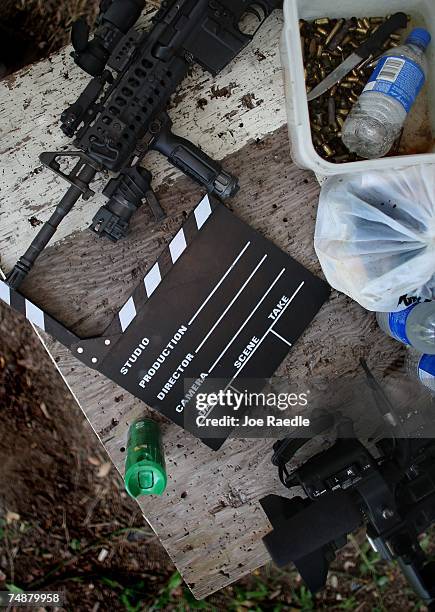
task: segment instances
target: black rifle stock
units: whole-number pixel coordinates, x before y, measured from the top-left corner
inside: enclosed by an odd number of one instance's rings
[[[134,27],[145,5],[145,0],[102,0],[93,40],[89,40],[89,28],[82,19],[75,23],[72,31],[73,57],[77,65],[93,77],[76,102],[61,114],[61,126],[66,135],[73,138],[78,151],[66,154],[78,158],[77,164],[69,174],[62,172],[59,161],[65,153],[46,153],[41,156],[41,162],[71,184],[69,191],[7,278],[8,284],[15,289],[19,287],[63,220],[80,197],[88,198],[94,195],[89,186],[99,171],[106,170],[117,174],[102,192],[109,199],[93,219],[91,230],[115,242],[127,235],[131,215],[147,200],[157,220],[165,216],[151,188],[152,175],[139,165],[149,149],[153,149],[165,155],[172,164],[206,188],[209,193],[224,199],[233,196],[239,189],[238,180],[196,146],[172,133],[172,123],[166,111],[171,96],[187,75],[191,64],[196,63],[215,76],[226,67],[252,39],[256,31],[282,0],[165,0],[153,19],[153,27],[148,31],[139,31]],[[243,33],[241,27],[247,24],[251,16],[256,20],[255,32]]]

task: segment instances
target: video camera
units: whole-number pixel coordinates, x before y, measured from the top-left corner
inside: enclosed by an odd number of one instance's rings
[[[263,498],[260,502],[273,527],[273,531],[264,538],[264,542],[274,562],[281,567],[293,562],[310,590],[315,593],[325,587],[330,564],[338,550],[346,544],[348,535],[365,525],[368,538],[374,549],[387,561],[395,560],[417,594],[431,610],[435,609],[435,561],[428,558],[419,543],[419,536],[435,522],[435,439],[424,437],[407,438],[400,419],[380,386],[371,376],[370,383],[382,408],[382,416],[391,432],[391,437],[384,437],[375,443],[370,439],[366,445],[356,438],[351,419],[340,413],[334,415],[327,411],[318,410],[313,416],[310,433],[314,438],[335,427],[338,439],[331,447],[308,460],[300,467],[290,474],[286,466],[312,438],[288,438],[275,444],[272,462],[278,468],[281,481],[289,490],[301,486],[307,498],[297,496],[291,499],[273,495]]]

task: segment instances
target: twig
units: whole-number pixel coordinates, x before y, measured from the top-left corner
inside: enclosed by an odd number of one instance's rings
[[[63,517],[62,522],[62,526],[64,530],[66,540],[68,547],[70,543],[70,537],[68,528],[67,523],[66,511],[64,506],[62,506],[62,511]]]
[[[76,554],[70,558],[60,562],[51,570],[41,578],[28,584],[28,589],[37,587],[43,584],[47,584],[47,579],[61,569],[77,561],[81,557],[89,552],[100,548],[102,544],[110,542],[117,537],[131,531],[143,533],[150,536],[150,539],[156,536],[155,534],[145,529],[127,527],[114,532],[105,537],[103,537],[87,546]]]
[[[5,532],[5,536],[6,550],[7,552],[10,569],[10,571],[11,583],[14,584],[15,575],[14,568],[14,558],[11,549],[9,539],[8,531],[8,527],[6,526]]]
[[[107,492],[107,490],[102,487],[100,487],[96,499],[91,503],[84,521],[84,525],[86,525],[87,526],[97,506],[104,497]]]

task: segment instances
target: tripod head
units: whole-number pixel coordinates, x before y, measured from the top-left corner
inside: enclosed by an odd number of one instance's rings
[[[277,442],[274,446],[273,464],[278,467],[281,481],[289,489],[302,488],[306,496],[289,499],[274,495],[263,498],[260,502],[274,529],[263,540],[273,560],[281,567],[293,562],[311,591],[315,592],[325,587],[330,564],[338,550],[346,544],[348,535],[362,526],[366,527],[367,536],[374,549],[387,561],[395,560],[416,592],[427,605],[435,607],[435,563],[428,558],[419,544],[419,536],[435,522],[435,439],[406,435],[395,409],[378,383],[367,369],[368,380],[385,423],[389,425],[385,435],[374,444],[365,445],[357,439],[347,416],[320,410],[313,414],[311,434],[316,437],[335,427],[338,439],[330,448],[314,456],[293,472],[287,470],[287,465],[311,438],[289,438]]]

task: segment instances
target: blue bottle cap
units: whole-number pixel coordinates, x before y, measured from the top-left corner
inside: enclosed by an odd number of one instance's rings
[[[422,47],[425,49],[428,47],[431,41],[431,34],[425,29],[421,28],[417,28],[412,30],[407,39],[405,44],[414,44]]]

